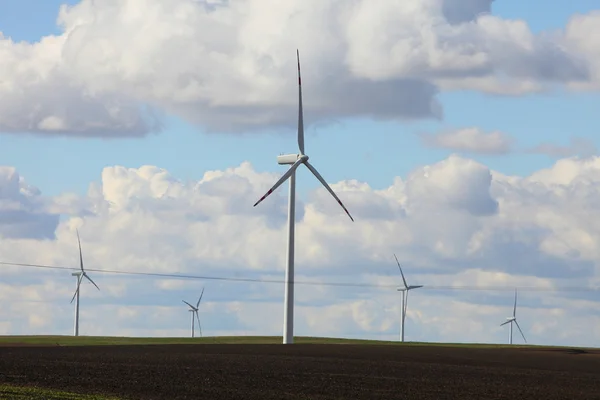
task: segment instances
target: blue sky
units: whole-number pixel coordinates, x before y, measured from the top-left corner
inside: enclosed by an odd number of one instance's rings
[[[307,151],[326,179],[331,182],[347,179],[367,181],[376,189],[389,185],[395,176],[404,176],[417,166],[434,162],[445,157],[453,151],[424,147],[415,133],[436,131],[440,129],[477,126],[487,130],[500,130],[517,138],[519,148],[533,147],[541,142],[567,144],[570,137],[577,136],[589,138],[599,145],[596,133],[598,129],[596,105],[599,99],[598,94],[549,94],[508,97],[464,91],[442,93],[439,97],[445,109],[444,121],[392,122],[376,122],[363,119],[339,123],[332,126],[308,126],[306,143]],[[202,128],[175,117],[168,117],[164,132],[143,138],[114,140],[43,137],[20,133],[1,135],[0,159],[3,164],[15,166],[26,179],[40,188],[44,194],[53,195],[67,191],[79,193],[85,192],[90,181],[98,180],[103,167],[110,165],[133,167],[149,164],[164,168],[180,179],[198,179],[207,170],[227,168],[248,160],[259,170],[282,171],[276,164],[275,157],[281,152],[292,152],[296,150],[295,132],[290,130],[275,134],[255,133],[245,135],[205,134]],[[61,33],[55,22],[60,4],[74,4],[78,2],[25,0],[17,1],[1,0],[2,12],[0,16],[0,31],[16,40],[36,41],[44,35]],[[503,17],[525,19],[534,31],[560,29],[573,13],[586,13],[595,6],[593,1],[580,0],[554,3],[541,11],[535,3],[512,0],[503,0],[493,4],[493,13]],[[491,156],[471,155],[477,160],[504,173],[523,175],[552,164],[554,160],[546,156],[517,152],[509,155]],[[302,174],[299,180],[301,193],[318,186],[314,178]],[[305,102],[311,102],[311,93],[305,90]],[[306,122],[310,124],[310,114],[306,113]],[[312,66],[304,65],[305,70]]]

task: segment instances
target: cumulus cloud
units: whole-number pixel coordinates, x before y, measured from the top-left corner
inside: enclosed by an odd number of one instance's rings
[[[593,142],[589,139],[579,137],[575,137],[570,139],[569,145],[560,145],[549,143],[542,143],[530,149],[529,152],[533,153],[544,154],[554,158],[561,158],[575,156],[589,157],[598,153],[597,148]]]
[[[421,0],[408,3],[391,0],[379,1],[309,0],[280,2],[275,0],[217,1],[179,0],[82,0],[73,6],[61,6],[57,21],[63,33],[46,36],[33,43],[15,43],[8,37],[0,37],[0,131],[97,136],[137,136],[160,130],[162,113],[173,114],[213,131],[249,131],[293,124],[296,106],[294,49],[300,48],[303,66],[307,121],[314,122],[354,116],[389,119],[442,118],[443,111],[435,96],[440,89],[474,89],[488,92],[517,94],[541,90],[552,84],[587,85],[599,81],[599,67],[593,38],[595,13],[573,17],[564,32],[533,34],[525,21],[503,19],[492,14],[492,0]]]
[[[599,34],[600,30],[600,10],[594,10],[587,14],[577,14],[572,16],[566,26],[563,40],[565,48],[569,48],[573,52],[580,55],[580,59],[585,59],[586,64],[588,65],[589,79],[583,82],[579,81],[571,82],[570,86],[578,89],[591,90],[598,90],[600,87],[600,54],[592,49],[597,49],[600,44]]]
[[[42,197],[39,189],[27,184],[13,167],[0,166],[0,237],[9,238],[52,239],[59,222],[59,214],[51,212],[52,202]]]
[[[66,134],[111,137],[126,135],[137,136],[159,129],[160,125],[155,114],[123,93],[105,91],[101,93],[93,91],[81,84],[76,83],[65,65],[68,61],[63,58],[64,45],[67,38],[66,34],[58,37],[50,36],[42,38],[39,42],[31,44],[23,42],[16,43],[0,34],[0,94],[3,98],[0,102],[0,132],[26,132],[52,134]]]
[[[296,272],[298,282],[341,282],[381,284],[381,288],[296,285],[296,334],[397,339],[400,297],[392,285],[401,283],[392,253],[398,254],[409,282],[426,286],[411,294],[407,323],[408,340],[504,342],[506,332],[497,326],[510,312],[513,286],[535,287],[548,292],[523,291],[519,298],[521,325],[532,343],[592,344],[595,337],[582,334],[600,329],[600,320],[592,318],[598,300],[582,291],[571,294],[552,291],[563,286],[599,287],[600,227],[597,223],[600,158],[560,160],[552,167],[524,177],[506,176],[472,160],[454,155],[439,162],[417,168],[404,178],[396,177],[387,188],[377,191],[364,182],[346,181],[331,184],[357,220],[352,224],[336,203],[320,188],[298,205]],[[6,235],[0,243],[3,261],[77,267],[78,260],[75,227],[81,232],[85,268],[164,273],[180,273],[208,277],[250,277],[281,281],[285,264],[286,190],[277,190],[263,207],[252,207],[253,200],[263,194],[278,174],[259,172],[247,163],[221,171],[208,171],[197,182],[183,182],[155,165],[136,168],[106,167],[83,199],[63,201],[64,218],[52,227],[53,240],[41,240],[21,235]],[[281,334],[283,284],[215,281],[208,279],[170,280],[149,277],[114,275],[95,271],[90,273],[101,291],[86,283],[82,289],[82,334],[188,336],[189,316],[181,299],[196,299],[202,287],[206,288],[200,311],[204,334]],[[3,266],[0,299],[10,305],[0,310],[0,330],[4,333],[69,333],[72,326],[71,296],[76,282],[69,272]],[[3,198],[37,192],[24,184],[14,169],[6,168],[0,183]],[[471,287],[482,286],[504,287],[508,292],[443,291],[446,286]],[[543,323],[544,318],[579,328],[564,333],[559,326]],[[45,202],[30,200],[31,213],[45,209]]]
[[[482,129],[475,127],[452,130],[434,134],[422,134],[421,139],[427,146],[447,149],[457,151],[485,154],[505,154],[511,151],[511,147],[513,142],[512,138],[500,131],[496,131],[485,133]]]

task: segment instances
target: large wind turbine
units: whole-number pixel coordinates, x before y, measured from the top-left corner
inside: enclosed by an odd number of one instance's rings
[[[294,249],[295,217],[295,173],[297,168],[303,163],[322,184],[344,210],[353,222],[354,221],[351,215],[338,197],[315,168],[308,162],[309,156],[305,154],[303,114],[301,80],[299,54],[297,49],[298,80],[299,94],[298,129],[298,140],[299,154],[293,154],[281,155],[276,158],[279,165],[291,165],[287,172],[282,176],[264,196],[253,205],[256,206],[267,197],[284,182],[289,178],[288,242],[287,247],[287,262],[285,278],[284,313],[283,340],[284,345],[293,343],[293,325],[294,273]]]
[[[395,254],[394,255],[396,260],[402,277],[404,287],[399,287],[397,290],[401,292],[402,296],[401,313],[401,342],[404,342],[405,320],[407,308],[408,293],[411,290],[423,287],[423,285],[413,285],[409,286],[406,281],[402,270],[399,262]]]
[[[71,274],[77,277],[77,283],[76,290],[71,301],[72,304],[74,299],[76,300],[75,307],[74,337],[79,335],[79,310],[80,290],[80,286],[82,281],[84,277],[90,281],[99,291],[100,289],[96,284],[87,274],[84,269],[80,239],[77,229],[76,228],[79,249],[80,263],[80,268],[82,270]]]
[[[199,306],[200,303],[203,295],[204,289],[203,287],[201,294],[195,307],[189,303],[184,300],[181,300],[190,307],[191,317],[191,336],[193,339],[194,335],[194,324],[195,326],[194,316],[196,317],[198,324],[199,328],[200,336],[202,336],[201,326],[198,314]]]
[[[515,297],[514,302],[513,313],[512,317],[508,317],[506,322],[502,323],[500,326],[510,323],[509,334],[509,344],[513,344],[513,322],[515,323],[525,342],[526,343],[528,342],[527,341],[517,321],[516,316],[517,295],[517,291],[515,288]]]

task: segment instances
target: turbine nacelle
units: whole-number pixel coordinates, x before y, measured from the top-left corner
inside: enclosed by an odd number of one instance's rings
[[[406,291],[423,287],[423,285],[410,285],[412,286],[405,287],[401,287],[397,288],[397,291]]]
[[[309,156],[301,154],[288,154],[284,155],[281,155],[277,157],[277,161],[279,165],[292,165],[296,163],[296,162],[300,160],[303,162],[308,161],[309,157]]]
[[[189,303],[184,300],[181,301],[183,302],[189,306],[191,308],[187,311],[194,312],[195,312],[199,310],[199,308],[195,307]]]
[[[292,165],[297,161],[300,156],[299,154],[287,154],[285,155],[281,155],[277,156],[277,163],[280,165]]]

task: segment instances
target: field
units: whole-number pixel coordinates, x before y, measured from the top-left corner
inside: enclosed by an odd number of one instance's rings
[[[179,339],[165,338],[109,338],[52,336],[48,337],[0,337],[0,399],[84,399],[88,400],[143,399],[385,399],[600,399],[600,350],[529,346],[460,345],[383,342],[314,338],[297,338],[295,346],[280,346],[281,337]]]

